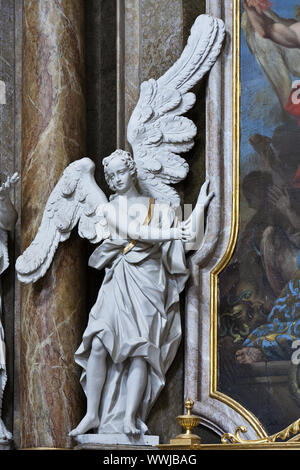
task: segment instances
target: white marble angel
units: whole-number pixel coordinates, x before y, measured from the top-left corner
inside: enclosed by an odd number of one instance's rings
[[[7,231],[13,231],[17,218],[17,214],[9,196],[9,191],[11,187],[15,185],[19,178],[18,174],[14,173],[13,175],[8,177],[0,186],[0,275],[8,268],[9,264],[7,240]],[[2,298],[1,279],[0,282],[0,443],[10,440],[12,437],[11,433],[6,428],[1,417],[3,394],[7,380],[6,357],[6,349],[5,344],[4,331],[1,320],[2,312]]]
[[[41,225],[34,241],[17,260],[16,267],[20,282],[34,282],[45,274],[53,258],[58,243],[67,239],[77,223],[79,235],[94,243],[101,243],[90,256],[89,265],[99,270],[105,269],[105,275],[97,300],[90,313],[87,327],[83,335],[82,342],[75,354],[75,360],[83,369],[81,382],[87,398],[87,412],[76,428],[70,432],[71,437],[81,435],[92,429],[99,434],[124,434],[134,436],[144,435],[148,431],[145,421],[152,406],[164,386],[166,373],[176,354],[181,338],[181,324],[179,308],[179,298],[188,277],[185,256],[185,250],[203,230],[203,213],[214,194],[208,192],[208,181],[204,183],[199,195],[198,202],[189,218],[181,223],[177,217],[177,210],[180,205],[179,195],[172,185],[184,179],[188,172],[188,164],[179,154],[191,150],[197,130],[193,122],[182,115],[192,107],[196,96],[189,91],[213,65],[219,55],[224,36],[223,21],[201,14],[193,25],[187,45],[178,61],[158,80],[151,79],[141,84],[140,97],[128,124],[127,137],[133,151],[133,157],[128,152],[117,150],[103,160],[105,178],[114,194],[109,201],[94,179],[94,163],[86,157],[69,165],[50,196],[45,209]]]

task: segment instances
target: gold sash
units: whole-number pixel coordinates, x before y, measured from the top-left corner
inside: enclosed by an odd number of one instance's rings
[[[143,225],[148,225],[150,222],[152,218],[154,205],[154,198],[152,197],[150,197],[149,202],[148,212],[145,220],[143,223]],[[131,240],[129,244],[126,246],[124,248],[122,252],[124,256],[127,252],[128,252],[134,247],[137,242],[136,240]]]

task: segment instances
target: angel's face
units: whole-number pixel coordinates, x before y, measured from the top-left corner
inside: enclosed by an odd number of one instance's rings
[[[120,157],[116,157],[109,163],[106,169],[107,177],[108,175],[109,184],[112,190],[119,194],[123,194],[127,192],[131,188],[133,184],[133,178],[129,169],[125,161]]]

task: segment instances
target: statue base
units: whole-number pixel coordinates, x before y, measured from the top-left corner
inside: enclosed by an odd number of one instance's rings
[[[159,436],[143,435],[136,437],[131,436],[124,434],[84,434],[76,436],[75,440],[77,441],[78,445],[74,449],[114,449],[118,448],[129,449],[142,449],[147,448],[147,449],[155,447],[159,444]]]
[[[13,440],[1,439],[0,440],[0,451],[3,450],[12,450],[13,448]]]

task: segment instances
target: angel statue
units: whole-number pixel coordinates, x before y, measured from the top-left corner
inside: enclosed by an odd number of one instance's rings
[[[179,298],[189,275],[185,259],[185,249],[192,247],[203,228],[203,213],[213,196],[208,189],[208,180],[202,186],[196,206],[186,221],[179,221],[180,197],[172,185],[184,179],[188,172],[188,164],[179,154],[192,148],[197,129],[193,122],[182,115],[192,107],[196,96],[189,91],[213,65],[219,55],[224,36],[223,22],[208,15],[201,15],[195,21],[187,44],[179,60],[158,80],[151,79],[141,84],[139,99],[128,124],[127,137],[134,155],[119,149],[103,160],[105,178],[114,195],[108,199],[94,180],[94,163],[88,158],[83,158],[70,164],[49,197],[38,232],[33,242],[18,259],[16,265],[19,280],[26,283],[37,281],[48,269],[59,242],[66,240],[77,223],[79,235],[94,243],[101,243],[90,256],[89,265],[99,270],[105,269],[105,276],[96,301],[89,315],[89,320],[80,345],[75,354],[75,361],[83,369],[81,383],[87,397],[87,412],[77,427],[70,432],[70,436],[77,437],[93,429],[98,434],[118,434],[139,438],[149,431],[144,421],[164,385],[166,373],[176,354],[181,338]]]
[[[9,264],[7,242],[7,231],[13,231],[17,218],[17,214],[9,196],[9,190],[16,184],[19,179],[18,173],[14,173],[12,176],[8,176],[5,182],[0,185],[0,274],[2,274],[7,268]],[[1,283],[0,286],[0,444],[11,440],[12,436],[10,432],[6,428],[1,418],[3,394],[7,380],[6,361],[6,351],[4,339],[4,330],[1,322],[2,304],[2,300]]]

